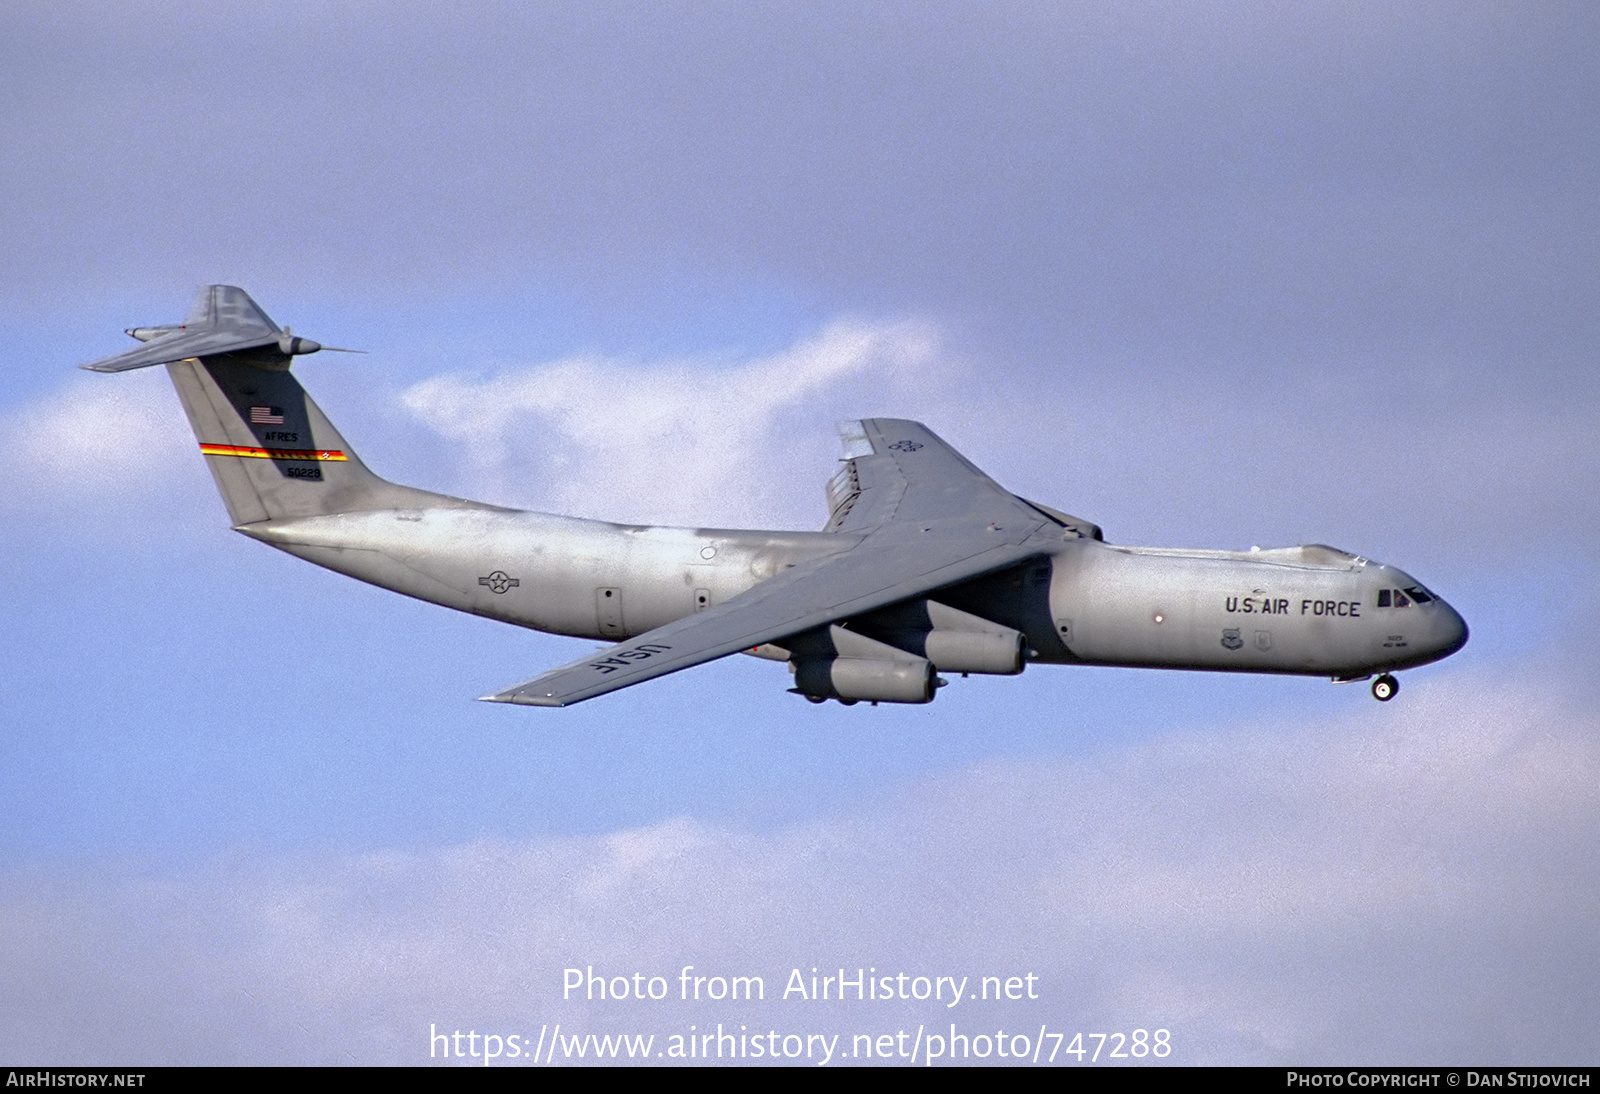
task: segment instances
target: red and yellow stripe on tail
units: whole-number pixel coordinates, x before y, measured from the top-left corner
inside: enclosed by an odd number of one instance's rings
[[[204,455],[211,455],[313,462],[331,461],[338,462],[348,462],[348,456],[341,450],[270,449],[218,444],[210,444],[201,442],[199,447]]]

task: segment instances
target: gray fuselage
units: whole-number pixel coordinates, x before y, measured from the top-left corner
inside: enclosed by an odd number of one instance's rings
[[[1024,633],[1032,661],[1354,677],[1420,665],[1449,655],[1466,642],[1467,626],[1455,611],[1404,572],[1322,545],[1244,552],[1123,547],[1065,532],[1061,543],[1032,561],[940,592],[936,599]],[[632,526],[491,508],[372,511],[255,523],[240,531],[318,565],[424,600],[542,631],[614,641],[642,633],[731,599],[794,564],[851,550],[860,538],[845,534]]]

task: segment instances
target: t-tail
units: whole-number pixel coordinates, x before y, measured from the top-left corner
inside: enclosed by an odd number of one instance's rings
[[[110,373],[165,363],[235,527],[342,513],[395,509],[479,508],[479,504],[392,483],[371,472],[288,370],[294,357],[328,348],[279,328],[241,288],[217,284],[201,290],[184,324],[127,331],[146,345],[82,367]]]

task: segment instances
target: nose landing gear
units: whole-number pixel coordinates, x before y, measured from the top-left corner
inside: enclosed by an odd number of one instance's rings
[[[1398,680],[1392,675],[1385,673],[1376,678],[1371,686],[1373,697],[1381,702],[1386,702],[1392,699],[1399,690]]]

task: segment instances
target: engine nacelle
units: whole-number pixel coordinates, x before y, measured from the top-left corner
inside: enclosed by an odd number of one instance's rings
[[[998,628],[992,631],[975,631],[935,629],[927,633],[923,641],[923,651],[939,671],[970,673],[1012,675],[1023,672],[1025,645],[1023,635],[1015,630]]]
[[[851,624],[892,647],[930,660],[939,672],[1015,675],[1024,670],[1027,650],[1026,636],[1016,629],[964,612],[932,599],[903,602],[861,617]]]
[[[860,701],[922,704],[932,700],[939,682],[931,662],[923,658],[884,660],[850,657],[837,657],[832,659],[795,662],[795,691],[817,700],[833,698],[849,702]]]

